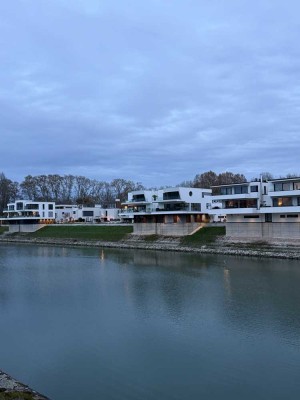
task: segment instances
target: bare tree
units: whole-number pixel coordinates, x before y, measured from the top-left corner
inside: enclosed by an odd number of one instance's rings
[[[0,214],[2,214],[4,209],[5,208],[6,208],[8,203],[16,200],[18,196],[19,192],[19,184],[16,182],[14,182],[7,178],[6,177],[3,172],[1,173],[0,174]]]
[[[22,196],[24,199],[33,200],[37,200],[37,199],[39,196],[36,179],[37,178],[30,175],[29,175],[27,176],[26,176],[23,182],[21,182],[20,186],[21,188]]]
[[[242,174],[235,174],[231,172],[223,172],[225,173],[220,173],[218,176],[218,184],[221,185],[231,184],[238,183],[242,183],[247,182],[247,181],[246,177]]]
[[[211,186],[218,185],[219,183],[218,175],[214,172],[210,170],[201,174],[197,174],[194,179],[193,183],[193,187],[200,188],[205,188],[209,189]]]

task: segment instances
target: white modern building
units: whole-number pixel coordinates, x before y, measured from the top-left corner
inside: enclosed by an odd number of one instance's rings
[[[9,232],[33,232],[47,224],[53,223],[55,220],[55,202],[39,202],[28,200],[19,200],[8,204],[6,209],[3,210],[4,218],[1,218],[1,222],[9,225]]]
[[[300,239],[300,178],[284,178],[280,179],[276,179],[265,182],[261,181],[247,182],[240,184],[223,185],[215,187],[220,193],[212,196],[213,202],[217,201],[221,203],[221,208],[213,211],[217,214],[226,214],[226,236],[235,238],[270,239]]]
[[[134,234],[148,235],[153,234],[180,236],[190,234],[210,221],[209,210],[211,207],[211,189],[204,189],[180,187],[170,188],[152,191],[137,191],[129,193],[127,202],[123,203],[120,215],[123,220],[134,220]]]
[[[162,192],[162,190],[142,190],[138,191],[128,192],[128,200],[121,204],[121,209],[119,213],[119,216],[123,222],[134,222],[134,216],[143,213],[151,213],[157,206],[157,200],[159,196]]]
[[[81,222],[97,223],[102,222],[107,222],[112,221],[119,220],[119,209],[115,208],[104,208],[100,205],[95,205],[94,207],[90,207],[78,205],[55,205],[55,221],[58,223]]]

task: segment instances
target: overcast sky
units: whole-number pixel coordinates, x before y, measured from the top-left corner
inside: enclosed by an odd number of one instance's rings
[[[299,172],[300,123],[300,0],[101,0],[10,0],[0,2],[0,127],[1,143],[0,170],[10,179],[21,181],[26,176],[52,173],[82,175],[92,178],[109,181],[118,177],[142,182],[145,186],[175,185],[205,171],[244,173],[249,180],[265,170],[276,176]]]

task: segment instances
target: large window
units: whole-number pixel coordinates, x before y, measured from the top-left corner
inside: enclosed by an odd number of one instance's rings
[[[286,191],[290,190],[290,183],[288,182],[280,182],[278,183],[274,183],[274,191]]]
[[[92,211],[83,211],[82,213],[83,217],[87,217],[95,215],[94,214],[94,212]]]
[[[221,187],[220,190],[220,194],[223,195],[231,195],[233,192],[233,188],[231,187]]]
[[[300,182],[294,182],[293,185],[293,189],[296,190],[300,190]]]
[[[242,185],[240,186],[235,186],[234,189],[234,193],[237,194],[244,194],[248,193],[248,186],[246,185]]]
[[[273,206],[275,207],[279,207],[292,206],[292,198],[290,197],[280,197],[278,198],[274,198],[273,201]]]
[[[175,191],[173,192],[165,192],[163,195],[163,200],[173,200],[180,199],[179,191]]]
[[[251,186],[250,189],[251,192],[258,192],[258,185],[253,185],[255,186]]]
[[[31,210],[37,210],[39,209],[39,205],[37,204],[27,204],[26,207],[26,209]]]
[[[225,202],[225,208],[257,208],[257,200],[255,199],[248,199],[246,200],[229,200]]]
[[[191,211],[201,211],[201,204],[199,203],[191,203]]]
[[[17,202],[16,205],[16,210],[22,210],[23,208],[23,203],[21,202]]]
[[[143,194],[136,194],[138,195],[133,195],[132,200],[132,201],[137,202],[144,202],[145,200],[145,195]]]

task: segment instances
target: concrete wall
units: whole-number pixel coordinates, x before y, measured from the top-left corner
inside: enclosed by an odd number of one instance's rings
[[[300,239],[300,222],[277,222],[268,223],[262,222],[254,223],[248,222],[250,223],[233,223],[227,222],[226,227],[226,236],[236,238],[271,239]]]
[[[23,224],[17,225],[19,224],[15,224],[13,225],[9,225],[9,233],[17,233],[21,232],[26,233],[34,232],[40,229],[46,225],[44,224]]]
[[[155,234],[167,236],[183,236],[191,234],[194,230],[202,226],[206,226],[206,223],[134,223],[134,229],[133,233],[139,235],[148,235]]]

